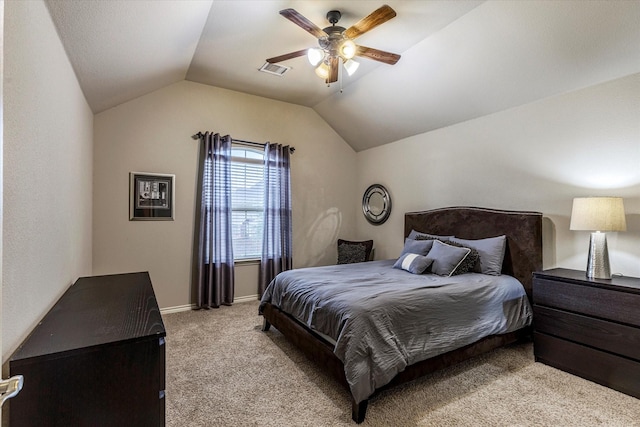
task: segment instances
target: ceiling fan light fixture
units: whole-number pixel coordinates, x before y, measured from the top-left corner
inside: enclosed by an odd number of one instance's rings
[[[323,61],[317,68],[316,66],[315,72],[317,76],[324,80],[325,80],[329,79],[330,69],[327,63]]]
[[[360,63],[354,60],[351,59],[344,62],[343,65],[349,76],[351,76],[355,73],[358,68],[360,64]]]
[[[355,56],[357,48],[355,43],[351,40],[350,39],[346,39],[341,45],[340,50],[340,54],[345,60],[349,60]]]
[[[279,14],[316,38],[320,48],[303,49],[267,59],[267,63],[274,64],[306,55],[309,61],[315,69],[315,73],[329,85],[338,81],[341,73],[340,64],[342,63],[349,76],[353,75],[360,64],[351,59],[357,56],[392,65],[398,62],[400,55],[355,44],[355,39],[395,17],[396,13],[389,5],[383,5],[348,28],[336,25],[342,16],[338,10],[330,10],[326,16],[331,25],[323,29],[318,26],[292,8],[280,10]]]
[[[316,66],[322,62],[325,56],[325,51],[319,48],[310,48],[307,52],[307,57],[312,66]]]

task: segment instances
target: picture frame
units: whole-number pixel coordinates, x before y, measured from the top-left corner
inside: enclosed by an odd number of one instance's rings
[[[130,200],[129,221],[140,220],[174,220],[175,202],[175,174],[167,174],[140,172],[130,172]]]

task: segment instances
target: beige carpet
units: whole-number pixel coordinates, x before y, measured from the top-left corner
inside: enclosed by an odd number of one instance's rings
[[[218,309],[176,313],[163,316],[167,331],[167,410],[167,426],[355,426],[350,417],[350,402],[348,393],[301,354],[273,327],[267,334],[261,331],[262,318],[257,315],[258,302],[248,302]],[[428,376],[409,384],[380,394],[370,402],[364,426],[640,426],[640,400],[533,361],[532,344],[523,344],[495,351],[462,364]]]

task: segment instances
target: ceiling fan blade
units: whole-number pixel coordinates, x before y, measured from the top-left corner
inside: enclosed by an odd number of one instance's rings
[[[267,59],[266,62],[271,63],[277,63],[281,62],[298,57],[306,55],[308,49],[304,49],[302,50],[293,52]]]
[[[338,81],[339,65],[339,58],[334,56],[329,58],[329,63],[330,69],[329,76],[326,81],[328,83],[333,83],[337,81]]]
[[[384,5],[379,8],[343,32],[345,36],[351,39],[358,37],[376,27],[395,17],[396,13],[389,5]]]
[[[400,55],[376,49],[357,45],[356,56],[359,56],[371,59],[391,65],[396,64],[401,57]]]
[[[285,9],[279,12],[282,16],[286,18],[303,29],[313,35],[317,38],[326,37],[327,35],[322,29],[313,23],[295,10],[291,8]]]

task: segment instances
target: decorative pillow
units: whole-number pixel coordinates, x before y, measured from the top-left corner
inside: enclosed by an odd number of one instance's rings
[[[438,240],[434,240],[432,248],[427,257],[434,260],[431,266],[431,272],[441,276],[452,276],[456,269],[465,259],[471,252],[471,249],[462,247],[457,247],[441,242]]]
[[[406,253],[399,258],[393,266],[395,268],[402,269],[414,274],[421,274],[432,264],[433,260],[427,257],[418,254],[410,253]]]
[[[338,264],[352,263],[357,262],[362,262],[370,260],[373,249],[373,240],[359,241],[350,241],[342,239],[338,239],[337,243],[338,251]],[[364,260],[359,256],[360,252],[358,249],[346,248],[353,246],[361,247],[364,251]],[[346,261],[352,259],[352,261]],[[341,252],[343,252],[342,257]]]
[[[452,274],[452,275],[456,275],[466,273],[474,270],[478,266],[479,262],[479,255],[478,251],[471,247],[459,243],[454,241],[452,237],[451,241],[445,242],[449,245],[459,247],[467,248],[471,251],[467,257],[462,261]]]
[[[407,238],[417,240],[438,240],[446,242],[446,241],[455,236],[446,236],[434,235],[426,233],[418,232],[416,230],[412,230]]]
[[[407,238],[405,240],[405,244],[400,256],[408,253],[412,253],[420,255],[427,255],[431,249],[433,244],[433,240],[415,240]]]
[[[344,264],[364,262],[367,261],[366,254],[366,250],[364,246],[360,245],[352,245],[346,244],[338,246],[338,257],[337,264]]]
[[[453,237],[450,242],[455,242],[476,250],[479,256],[479,261],[473,271],[491,275],[501,275],[502,268],[506,247],[506,236],[502,235],[497,237],[474,240],[466,240]]]

